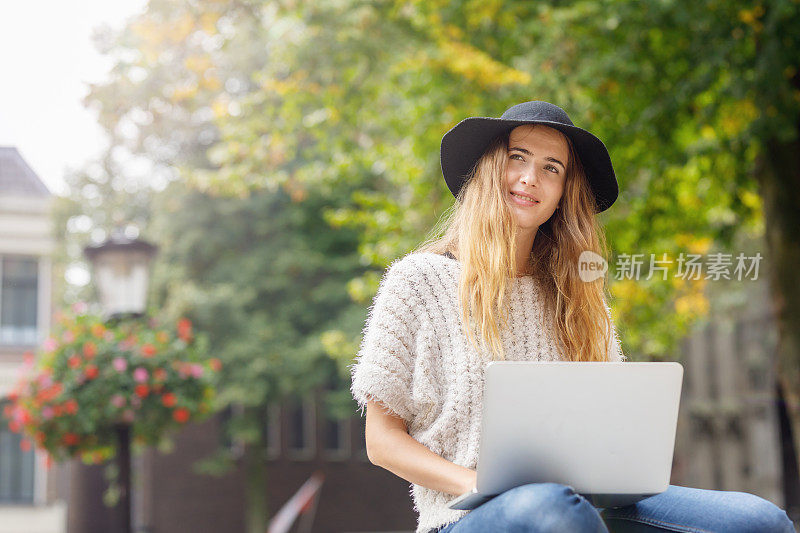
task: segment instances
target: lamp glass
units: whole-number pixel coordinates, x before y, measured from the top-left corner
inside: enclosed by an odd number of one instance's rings
[[[97,253],[94,264],[97,287],[101,305],[108,316],[131,313],[140,314],[145,311],[149,276],[149,266],[152,258],[151,254],[140,250],[124,249],[108,250]]]

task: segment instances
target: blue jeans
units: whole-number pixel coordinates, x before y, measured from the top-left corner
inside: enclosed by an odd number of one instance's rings
[[[511,489],[476,508],[460,519],[439,529],[440,533],[528,532],[543,533],[579,533],[583,532],[646,533],[658,532],[725,533],[795,533],[794,525],[785,512],[771,502],[750,493],[699,489],[670,485],[665,492],[624,507],[604,509],[598,509],[569,486],[555,483],[533,483]]]

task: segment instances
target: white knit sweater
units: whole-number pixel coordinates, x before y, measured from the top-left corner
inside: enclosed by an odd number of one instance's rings
[[[351,364],[352,382],[351,391],[363,414],[368,400],[378,400],[405,420],[410,435],[435,453],[456,464],[476,469],[480,436],[485,365],[490,361],[489,356],[478,354],[463,332],[458,297],[458,285],[461,267],[457,260],[439,254],[415,252],[395,261],[385,272],[366,321],[362,343],[355,363]],[[560,361],[552,321],[544,315],[542,295],[537,283],[530,276],[513,279],[509,306],[509,326],[501,333],[507,360]],[[418,519],[417,533],[422,533],[457,520],[470,511],[449,509],[445,504],[455,496],[412,484],[410,489]],[[625,361],[616,330],[612,325],[610,361]]]

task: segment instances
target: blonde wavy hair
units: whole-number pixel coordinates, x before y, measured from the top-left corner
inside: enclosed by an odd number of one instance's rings
[[[493,361],[506,359],[500,331],[506,326],[509,291],[513,278],[525,273],[518,272],[515,259],[517,223],[506,200],[509,131],[493,140],[471,171],[455,202],[415,251],[454,254],[462,266],[459,284],[459,297],[465,334],[480,353],[489,352]],[[530,255],[529,272],[545,293],[545,309],[556,328],[556,343],[563,360],[576,361],[607,361],[612,321],[605,297],[606,279],[602,277],[591,282],[583,282],[578,275],[578,261],[581,253],[587,249],[607,259],[606,237],[595,216],[595,200],[579,158],[569,138],[562,134],[569,146],[565,183],[559,209],[538,229]]]

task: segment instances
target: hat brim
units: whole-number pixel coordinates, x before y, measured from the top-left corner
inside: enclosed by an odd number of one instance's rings
[[[616,200],[619,192],[618,185],[608,151],[602,141],[589,132],[581,128],[547,120],[515,120],[487,117],[470,117],[460,122],[446,133],[442,138],[440,154],[441,167],[446,184],[456,198],[468,175],[493,138],[522,125],[529,124],[541,124],[559,130],[570,138],[576,151],[579,155],[596,201],[596,213],[607,210]]]

